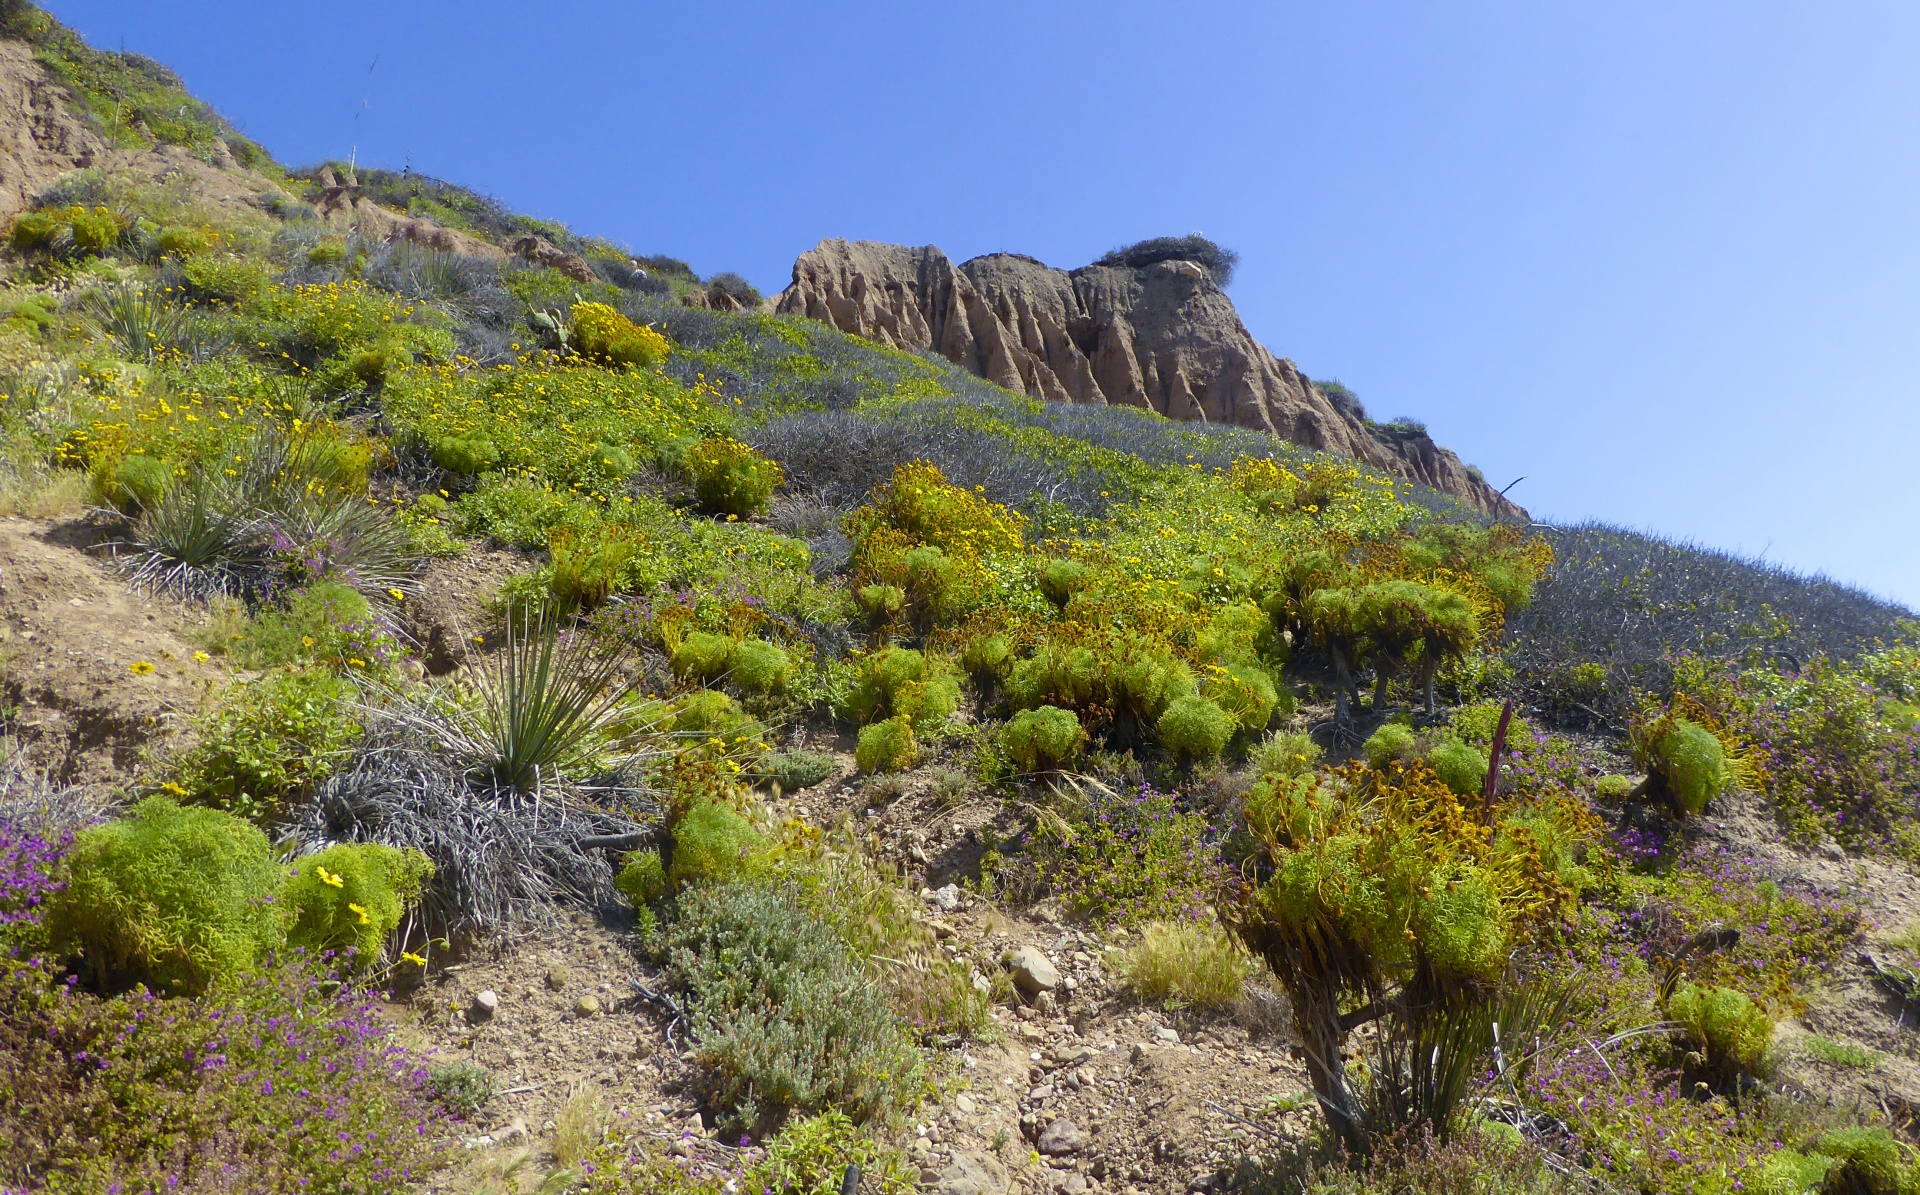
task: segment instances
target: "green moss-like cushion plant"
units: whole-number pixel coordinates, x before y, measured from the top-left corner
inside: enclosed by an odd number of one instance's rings
[[[1379,727],[1364,743],[1362,750],[1369,764],[1376,769],[1383,769],[1390,763],[1407,761],[1413,758],[1416,748],[1416,737],[1411,727],[1400,723],[1389,722]]]
[[[1050,562],[1041,572],[1039,582],[1042,593],[1057,607],[1065,607],[1074,594],[1085,588],[1090,578],[1090,572],[1086,565],[1078,561],[1063,559]]]
[[[775,694],[784,690],[792,671],[792,660],[785,650],[764,640],[750,638],[740,642],[734,649],[731,664],[731,680],[745,692],[757,694]]]
[[[1834,1159],[1818,1153],[1810,1155],[1791,1149],[1783,1149],[1769,1156],[1761,1168],[1755,1188],[1760,1195],[1806,1195],[1824,1190],[1824,1181],[1835,1165]]]
[[[1236,726],[1234,718],[1214,702],[1199,696],[1184,696],[1169,704],[1159,719],[1158,726],[1162,743],[1171,752],[1199,761],[1210,760],[1219,756],[1233,736]]]
[[[401,850],[374,844],[338,844],[295,861],[283,895],[294,920],[287,937],[288,944],[314,952],[354,950],[355,965],[368,968],[380,960],[387,937],[399,926],[408,903],[415,900],[435,869],[423,852],[412,849]]]
[[[1449,738],[1440,742],[1428,753],[1427,763],[1447,787],[1458,795],[1467,796],[1482,793],[1489,766],[1489,756],[1477,748],[1458,739]]]
[[[854,683],[845,703],[846,712],[861,722],[891,716],[905,717],[922,730],[933,730],[958,708],[961,692],[958,678],[948,663],[913,649],[888,646],[858,661]]]
[[[1906,1150],[1885,1127],[1849,1126],[1826,1133],[1818,1142],[1816,1155],[1832,1160],[1832,1168],[1825,1174],[1821,1192],[1836,1195],[1905,1195],[1920,1185],[1906,1163]]]
[[[1018,712],[1001,732],[1001,743],[1008,756],[1025,772],[1039,772],[1053,769],[1077,756],[1084,735],[1079,719],[1073,712],[1051,706]]]
[[[46,923],[55,952],[81,955],[94,982],[104,988],[139,982],[168,993],[198,993],[250,966],[266,950],[278,947],[286,937],[285,907],[279,901],[284,872],[274,860],[264,833],[244,820],[215,810],[181,806],[166,797],[143,800],[124,819],[81,831],[66,860],[65,888],[51,900]]]
[[[1687,983],[1678,988],[1668,1000],[1667,1017],[1682,1026],[1693,1048],[1693,1058],[1708,1070],[1725,1077],[1740,1073],[1759,1074],[1765,1071],[1768,1048],[1774,1027],[1772,1019],[1746,995],[1732,988]]]
[[[725,882],[747,872],[763,844],[762,836],[735,810],[718,802],[693,806],[674,826],[669,877],[676,888],[693,883]]]
[[[485,472],[498,466],[502,456],[492,440],[482,437],[442,437],[432,444],[432,455],[436,464],[450,472],[469,476]]]
[[[683,678],[707,681],[718,678],[732,667],[736,645],[734,640],[724,635],[701,631],[691,631],[686,634],[672,653],[670,662],[675,674]]]
[[[1684,718],[1671,717],[1661,720],[1646,736],[1641,755],[1643,764],[1656,774],[1677,805],[1688,814],[1699,815],[1711,800],[1725,789],[1728,780],[1727,761],[1724,746],[1713,732]]]
[[[770,753],[757,768],[756,777],[760,782],[776,785],[783,793],[797,792],[822,782],[832,773],[836,765],[832,755],[805,751]]]
[[[615,888],[638,908],[651,904],[664,898],[669,890],[668,878],[658,850],[645,850],[628,853],[615,879]]]
[[[1243,661],[1208,667],[1200,693],[1227,712],[1233,719],[1236,732],[1252,732],[1264,730],[1280,703],[1280,698],[1270,674],[1259,665]]]
[[[873,723],[861,730],[857,740],[855,754],[856,764],[862,773],[896,772],[910,768],[919,760],[919,748],[911,720],[902,715]]]
[[[702,507],[710,512],[742,517],[756,513],[765,507],[772,494],[785,480],[779,465],[741,442],[724,437],[710,437],[697,443],[686,451],[685,465]]]

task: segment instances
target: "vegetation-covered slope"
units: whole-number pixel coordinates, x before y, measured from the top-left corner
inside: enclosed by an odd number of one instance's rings
[[[1247,431],[1012,395],[937,359],[881,348],[803,319],[728,310],[735,283],[521,217],[447,183],[331,167],[360,200],[456,229],[502,252],[457,256],[318,216],[322,170],[281,171],[197,106],[133,124],[99,98],[178,87],[164,72],[90,50],[23,6],[6,12],[103,132],[258,167],[215,204],[199,180],[121,160],[67,175],[8,227],[0,308],[0,500],[15,517],[0,528],[142,597],[179,651],[89,659],[156,712],[112,723],[114,762],[79,770],[41,679],[10,665],[7,769],[0,804],[0,1180],[27,1190],[838,1190],[852,1162],[869,1190],[1759,1191],[1890,1192],[1920,1188],[1907,1101],[1920,1096],[1909,1001],[1919,997],[1920,662],[1907,613],[1838,586],[1613,529],[1494,524],[1396,480]],[[591,1035],[614,1106],[533,1066]],[[540,959],[593,932],[588,986]],[[545,978],[447,999],[522,960]],[[539,236],[594,277],[505,250]],[[705,1136],[663,1128],[669,1107],[699,1108]]]

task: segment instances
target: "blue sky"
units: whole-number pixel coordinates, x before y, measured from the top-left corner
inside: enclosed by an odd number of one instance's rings
[[[1142,236],[1202,231],[1243,255],[1232,294],[1257,337],[1316,377],[1343,379],[1379,418],[1413,415],[1464,456],[1544,520],[1600,518],[1818,570],[1920,608],[1920,5],[1887,3],[1261,3],[849,4],[337,3],[322,5],[55,0],[49,8],[99,45],[149,53],[287,163],[339,157],[423,171],[485,190],[517,208],[779,290],[796,255],[828,235],[939,245],[954,257],[1016,250],[1068,268]]]

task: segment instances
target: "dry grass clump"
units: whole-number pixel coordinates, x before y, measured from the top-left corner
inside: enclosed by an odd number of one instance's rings
[[[1232,1006],[1241,999],[1255,960],[1219,925],[1154,922],[1146,926],[1139,944],[1123,954],[1119,966],[1120,978],[1133,993],[1148,1000],[1175,1000],[1197,1008],[1216,1009]]]

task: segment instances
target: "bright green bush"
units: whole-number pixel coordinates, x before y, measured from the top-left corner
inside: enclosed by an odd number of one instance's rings
[[[1157,1001],[1176,999],[1182,1004],[1205,1009],[1229,1008],[1240,999],[1254,962],[1243,947],[1217,924],[1155,922],[1146,925],[1140,942],[1121,957],[1118,976],[1131,992],[1144,999]]]
[[[789,887],[734,882],[698,888],[684,895],[666,937],[669,978],[682,997],[697,1045],[696,1060],[717,1106],[728,1111],[731,1126],[767,1134],[787,1115],[837,1108],[858,1122],[904,1110],[916,1099],[925,1066],[888,1004],[886,993],[833,929],[810,915],[805,895]]]
[[[25,213],[16,218],[8,235],[8,244],[14,251],[22,253],[46,253],[58,256],[86,256],[106,253],[117,243],[126,226],[118,215],[104,207],[89,208],[76,204]]]
[[[855,592],[855,600],[867,617],[870,624],[875,627],[881,627],[899,614],[905,605],[906,593],[902,588],[889,584],[869,584],[858,588]]]
[[[676,888],[691,884],[724,883],[740,876],[751,868],[754,857],[764,844],[762,838],[740,814],[724,804],[708,803],[694,806],[673,826],[673,844],[669,877]]]
[[[1718,737],[1706,728],[1680,717],[1670,716],[1655,723],[1643,737],[1638,752],[1639,762],[1657,775],[1678,806],[1687,813],[1697,815],[1726,787],[1728,776],[1725,750]]]
[[[1851,1126],[1828,1132],[1818,1142],[1816,1154],[1833,1160],[1833,1166],[1825,1176],[1822,1191],[1840,1195],[1904,1195],[1913,1189],[1903,1146],[1886,1128]]]
[[[338,844],[296,861],[282,895],[293,921],[287,933],[287,944],[314,952],[354,950],[355,964],[364,969],[380,961],[386,939],[401,923],[407,904],[416,899],[435,868],[418,849],[400,850],[376,844]]]
[[[48,902],[47,926],[55,952],[82,955],[85,970],[101,989],[137,982],[167,993],[197,993],[233,977],[285,940],[287,916],[279,899],[284,876],[260,830],[240,819],[215,810],[183,807],[168,798],[154,797],[141,802],[123,819],[81,831],[66,859],[65,887]]]
[[[1629,775],[1607,774],[1595,779],[1595,794],[1598,799],[1609,802],[1618,802],[1628,797],[1637,785],[1635,779]]]
[[[918,760],[920,751],[911,720],[901,715],[872,723],[861,730],[856,743],[855,760],[860,771],[867,774],[902,771],[912,767]]]
[[[731,663],[731,680],[747,693],[776,694],[785,689],[793,667],[792,661],[787,652],[775,645],[760,639],[750,638],[741,641],[735,648]]]
[[[1173,701],[1160,716],[1158,727],[1162,742],[1169,751],[1201,761],[1210,760],[1219,756],[1233,736],[1236,726],[1234,718],[1214,702],[1198,696],[1186,696]]]
[[[687,450],[685,464],[701,504],[708,511],[741,517],[759,512],[784,480],[780,466],[739,441],[724,437],[708,437]]]
[[[1078,717],[1070,711],[1051,706],[1018,712],[1001,732],[1001,744],[1008,756],[1025,772],[1039,772],[1057,768],[1077,755],[1085,736]]]
[[[261,263],[239,257],[207,256],[190,258],[182,267],[186,292],[196,302],[237,305],[257,297],[271,285],[269,276]]]
[[[1834,1166],[1834,1159],[1821,1154],[1808,1155],[1792,1149],[1782,1149],[1769,1157],[1761,1168],[1756,1185],[1757,1195],[1806,1195],[1823,1190],[1825,1179]]]
[[[736,642],[725,635],[700,631],[691,631],[686,634],[671,656],[671,665],[676,675],[683,678],[710,681],[726,673],[733,663]]]
[[[1401,723],[1390,722],[1382,725],[1363,743],[1363,752],[1370,766],[1380,770],[1394,762],[1404,762],[1413,758],[1416,750],[1416,737],[1412,728]]]
[[[652,904],[664,898],[669,890],[668,878],[659,853],[655,850],[633,851],[625,856],[622,866],[615,879],[615,888],[638,909]]]
[[[500,451],[490,439],[480,436],[465,437],[443,436],[432,443],[432,455],[436,464],[450,472],[463,475],[475,475],[497,468],[501,459]]]
[[[845,702],[845,712],[857,720],[867,721],[892,715],[906,718],[925,731],[939,727],[958,707],[961,694],[958,678],[944,661],[907,648],[887,647],[858,660],[854,683]]]
[[[1042,592],[1055,606],[1064,608],[1075,594],[1086,587],[1090,579],[1090,571],[1082,562],[1066,559],[1051,561],[1042,571],[1039,584]]]
[[[158,506],[176,480],[173,468],[155,457],[136,453],[122,460],[112,475],[112,493],[103,496],[124,509],[151,510]]]
[[[1323,749],[1305,732],[1275,731],[1249,751],[1248,761],[1254,774],[1263,777],[1293,777],[1312,773],[1324,755]]]
[[[1233,720],[1236,733],[1263,731],[1280,705],[1280,698],[1271,675],[1260,665],[1248,662],[1231,662],[1207,667],[1201,687],[1201,695],[1226,711]]]
[[[967,674],[976,678],[997,678],[1004,676],[1012,660],[1012,648],[1006,636],[994,634],[973,639],[966,643],[961,656],[961,664]]]
[[[1437,744],[1427,755],[1427,763],[1451,791],[1462,796],[1472,796],[1482,793],[1489,766],[1489,758],[1487,754],[1461,740],[1449,737]]]
[[[199,722],[197,743],[169,767],[170,777],[162,787],[187,802],[209,805],[257,820],[268,819],[307,792],[345,759],[362,731],[354,719],[352,683],[322,668],[277,674],[231,691],[225,707]]]
[[[1761,1074],[1766,1070],[1768,1049],[1774,1027],[1772,1019],[1746,995],[1731,988],[1684,983],[1671,995],[1667,1007],[1668,1018],[1680,1024],[1692,1045],[1695,1059],[1706,1069],[1726,1078],[1738,1073]]]
[[[680,735],[719,739],[729,747],[746,745],[759,740],[764,729],[727,694],[716,690],[702,690],[682,697],[676,702],[670,717],[660,728]]]

